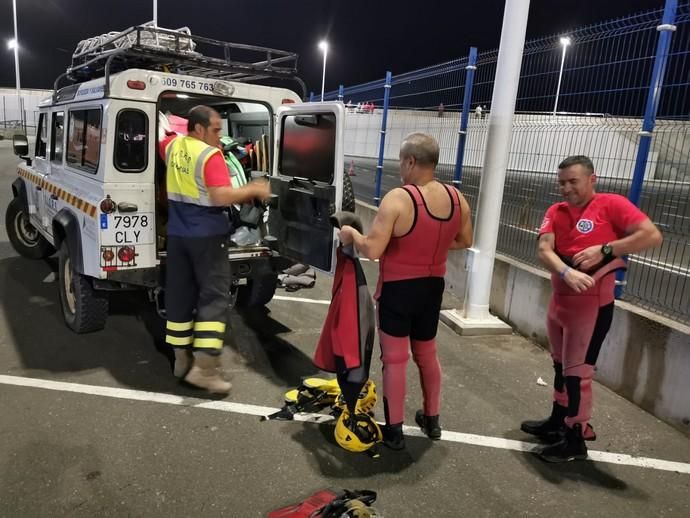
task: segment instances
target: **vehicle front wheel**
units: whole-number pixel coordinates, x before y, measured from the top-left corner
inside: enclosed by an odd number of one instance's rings
[[[59,257],[59,293],[63,316],[67,325],[77,333],[86,333],[103,329],[107,320],[109,304],[106,292],[95,290],[87,277],[75,271],[66,240],[60,246]]]
[[[6,230],[10,241],[13,247],[21,256],[32,259],[43,259],[55,253],[55,249],[39,232],[30,222],[29,216],[25,211],[19,198],[13,198],[8,205],[6,213]]]

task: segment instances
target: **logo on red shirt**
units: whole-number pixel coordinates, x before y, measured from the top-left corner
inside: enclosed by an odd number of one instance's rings
[[[586,234],[590,232],[594,229],[594,224],[591,220],[587,219],[580,219],[577,223],[576,227],[580,233]]]

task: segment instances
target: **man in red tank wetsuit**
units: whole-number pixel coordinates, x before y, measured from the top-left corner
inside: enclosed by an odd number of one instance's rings
[[[469,205],[458,191],[435,180],[434,173],[439,157],[439,145],[432,137],[417,132],[405,137],[400,150],[400,171],[403,187],[391,190],[384,197],[368,234],[364,235],[349,226],[343,226],[338,237],[346,245],[353,242],[358,251],[370,259],[380,259],[380,274],[376,295],[383,375],[383,390],[386,425],[383,430],[384,444],[393,449],[404,449],[403,425],[406,384],[406,368],[411,347],[413,358],[419,369],[425,407],[416,413],[415,420],[429,438],[438,439],[442,436],[439,422],[441,371],[436,351],[436,336],[443,291],[448,249],[468,248],[472,242],[472,229]]]
[[[553,291],[547,314],[547,328],[555,372],[552,414],[546,420],[522,422],[521,430],[554,444],[543,449],[538,455],[551,463],[585,459],[587,455],[586,440],[594,440],[595,434],[589,422],[592,409],[592,380],[599,351],[613,319],[614,305],[615,271],[626,265],[618,257],[657,246],[662,242],[661,233],[645,214],[624,197],[616,194],[595,193],[594,186],[596,179],[592,162],[587,156],[570,156],[558,166],[558,179],[561,192],[566,201],[554,204],[547,211],[539,231],[539,258],[550,272]]]

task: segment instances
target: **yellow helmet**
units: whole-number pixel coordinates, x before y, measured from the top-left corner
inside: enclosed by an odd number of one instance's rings
[[[336,379],[310,378],[306,378],[301,381],[300,386],[285,393],[285,403],[288,405],[295,405],[299,411],[317,411],[320,409],[333,404],[340,393],[340,388]]]
[[[373,410],[376,404],[377,400],[376,388],[375,384],[372,380],[368,380],[360,391],[356,405],[355,413],[365,413],[373,416]],[[333,405],[331,413],[337,418],[347,407],[343,394],[341,393],[337,398]]]
[[[382,440],[382,433],[378,425],[371,416],[365,413],[357,413],[352,417],[348,410],[344,409],[337,420],[334,433],[335,438],[338,444],[343,448],[349,451],[358,453],[366,451]]]

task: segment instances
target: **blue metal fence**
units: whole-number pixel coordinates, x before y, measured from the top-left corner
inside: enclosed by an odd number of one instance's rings
[[[659,249],[631,257],[624,298],[684,322],[690,322],[690,154],[690,2],[684,1],[674,9],[675,17],[663,20],[664,10],[654,10],[527,42],[524,53],[498,243],[498,252],[537,266],[534,236],[547,206],[560,199],[554,173],[559,161],[571,154],[586,154],[594,159],[600,190],[638,197],[640,206],[665,233],[664,245]],[[474,72],[472,55],[392,77],[389,108],[384,110],[385,79],[342,88],[339,93],[349,112],[346,127],[346,154],[359,177],[354,180],[357,197],[374,203],[397,183],[397,155],[403,136],[415,130],[435,135],[441,147],[441,159],[437,172],[443,181],[459,184],[473,208],[476,203],[484,155],[498,51],[493,50],[479,53]],[[655,122],[644,121],[645,109],[649,102],[657,106]],[[384,174],[380,182],[373,182],[377,163]],[[386,116],[385,143],[381,144],[381,123]],[[660,37],[671,42],[658,55]],[[337,100],[339,91],[327,92],[325,99]],[[673,8],[678,0],[666,1]],[[660,65],[665,56],[665,70]],[[655,94],[650,102],[650,88]]]

